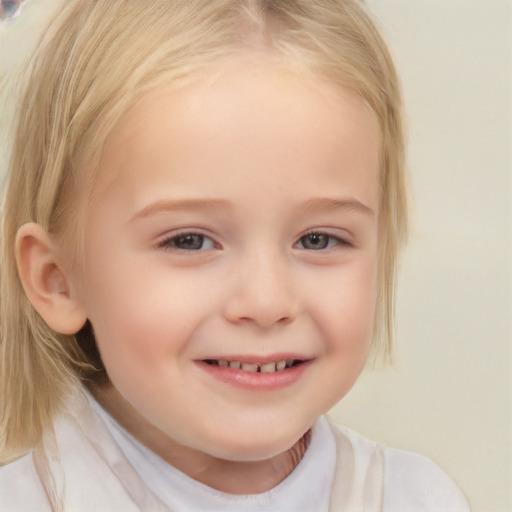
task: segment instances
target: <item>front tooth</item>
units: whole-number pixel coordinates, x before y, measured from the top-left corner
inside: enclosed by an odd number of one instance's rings
[[[276,367],[277,371],[281,371],[285,369],[286,367],[286,360],[284,360],[276,363]]]
[[[241,369],[244,371],[253,372],[257,372],[259,367],[260,366],[256,363],[241,363]]]
[[[228,365],[233,369],[240,369],[241,367],[241,362],[239,361],[233,361]]]
[[[271,373],[276,371],[276,363],[272,362],[269,363],[261,365],[261,372],[264,373]]]

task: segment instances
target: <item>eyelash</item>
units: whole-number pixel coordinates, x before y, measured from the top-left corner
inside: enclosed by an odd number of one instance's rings
[[[337,246],[344,247],[352,247],[353,245],[345,239],[339,237],[322,231],[313,230],[306,233],[299,238],[295,245],[298,245],[301,241],[304,246],[303,241],[309,237],[324,237],[328,244],[324,247],[308,249],[311,251],[323,251],[331,249]]]
[[[217,249],[221,247],[210,237],[202,233],[190,231],[192,232],[183,232],[166,238],[157,244],[157,248],[189,253],[204,250]],[[322,251],[329,250],[337,246],[346,247],[352,247],[351,243],[344,239],[325,232],[312,230],[302,235],[294,245],[294,247],[302,243],[302,249],[312,251]],[[313,237],[317,237],[317,242],[312,243],[319,243],[320,247],[308,248],[304,247],[304,242],[309,239],[309,243]],[[193,247],[181,247],[177,244],[181,242],[189,242]],[[204,248],[205,241],[210,241],[210,247]],[[323,246],[322,241],[327,244]]]
[[[207,241],[211,242],[211,247],[208,247],[208,250],[219,248],[218,244],[208,236],[202,233],[192,232],[182,232],[172,236],[166,238],[157,244],[157,248],[164,249],[172,250],[189,253],[194,252],[198,252],[201,250],[206,250],[202,248],[206,240]],[[186,239],[190,239],[194,236],[196,242],[200,239],[199,247],[193,248],[188,248],[180,247],[176,244],[181,240],[183,243]]]

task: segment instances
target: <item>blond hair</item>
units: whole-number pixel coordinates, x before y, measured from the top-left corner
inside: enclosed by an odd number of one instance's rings
[[[106,138],[118,120],[143,92],[163,82],[182,81],[218,58],[251,48],[261,48],[293,65],[355,90],[376,114],[381,130],[380,250],[378,299],[373,354],[390,355],[393,323],[393,299],[397,257],[407,231],[407,209],[400,90],[389,51],[360,1],[351,0],[96,0],[72,0],[49,27],[35,52],[19,108],[3,211],[0,296],[0,463],[16,458],[38,442],[72,388],[83,383],[101,385],[105,375],[89,324],[75,336],[56,334],[44,323],[24,294],[14,258],[14,242],[19,227],[28,222],[36,222],[69,245],[79,258],[82,222],[70,197],[87,197],[94,181],[94,168]]]

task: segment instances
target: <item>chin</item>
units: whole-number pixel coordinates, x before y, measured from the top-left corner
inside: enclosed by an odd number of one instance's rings
[[[230,436],[214,439],[210,446],[215,446],[214,450],[204,450],[214,457],[235,462],[246,462],[267,460],[280,454],[292,448],[303,436],[310,427],[305,427],[304,429],[290,430],[282,432],[277,437],[274,431],[266,429],[261,429],[258,436],[252,432],[237,436],[233,431],[229,431]]]

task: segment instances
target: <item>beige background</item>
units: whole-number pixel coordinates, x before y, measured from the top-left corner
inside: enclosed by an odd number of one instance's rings
[[[398,298],[397,360],[394,368],[366,372],[349,395],[332,412],[333,417],[383,443],[424,454],[433,459],[455,479],[467,494],[474,512],[512,512],[511,337],[511,191],[512,0],[367,0],[393,49],[402,78],[408,115],[410,145],[409,162],[415,206],[414,232],[404,262]],[[19,20],[0,26],[0,81],[17,66],[32,45],[45,19],[61,0],[31,0]],[[4,169],[8,142],[7,115],[11,109],[8,97],[0,112],[0,171]]]
[[[415,230],[404,263],[398,298],[397,368],[366,374],[333,413],[335,417],[374,438],[388,444],[428,455],[444,468],[464,490],[475,512],[512,512],[511,436],[511,219],[511,42],[512,2],[500,0],[368,0],[392,46],[402,78],[409,121],[410,144],[409,161],[415,205]]]

